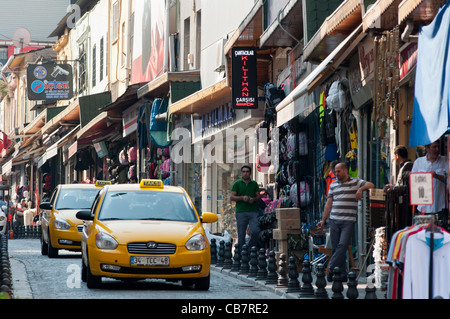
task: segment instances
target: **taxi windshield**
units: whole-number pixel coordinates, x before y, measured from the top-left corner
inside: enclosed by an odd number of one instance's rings
[[[98,218],[100,220],[164,220],[188,222],[196,222],[197,218],[194,210],[184,193],[177,193],[154,191],[110,191],[105,196]]]
[[[62,209],[90,209],[94,201],[96,196],[100,189],[75,189],[60,189],[57,200],[55,205],[55,209],[61,210]]]

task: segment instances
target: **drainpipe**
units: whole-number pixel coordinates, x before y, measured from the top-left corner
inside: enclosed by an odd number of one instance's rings
[[[170,6],[171,0],[166,0],[165,24],[164,41],[164,56],[163,73],[167,73],[168,71],[168,66],[169,46],[169,33],[170,13]]]
[[[356,119],[357,123],[357,137],[358,153],[357,160],[358,176],[362,179],[363,169],[363,157],[364,151],[363,147],[364,143],[363,142],[363,126],[362,113],[360,109],[353,109],[352,112],[353,115]],[[364,221],[365,219],[363,207],[364,202],[362,200],[358,202],[358,210],[357,214],[358,214],[357,222],[358,256],[358,260],[361,260],[363,252],[365,239],[363,235],[364,233]]]

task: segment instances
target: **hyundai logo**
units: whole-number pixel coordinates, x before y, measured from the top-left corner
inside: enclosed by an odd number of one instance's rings
[[[154,242],[148,242],[147,244],[147,248],[152,249],[154,249],[158,247],[158,244]]]

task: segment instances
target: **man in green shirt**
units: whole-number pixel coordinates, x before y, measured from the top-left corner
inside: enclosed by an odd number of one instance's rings
[[[258,213],[257,201],[260,199],[259,188],[258,184],[250,178],[251,174],[251,167],[245,164],[241,169],[242,178],[235,182],[232,187],[230,200],[236,202],[236,207],[235,207],[239,247],[242,247],[245,242],[245,236],[248,225],[250,229],[251,238],[248,244],[249,248],[254,246],[258,246],[258,236],[260,231]]]

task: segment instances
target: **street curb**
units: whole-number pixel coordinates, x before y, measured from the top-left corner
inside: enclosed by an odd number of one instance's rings
[[[25,265],[21,262],[17,260],[12,256],[10,256],[11,269],[12,285],[13,299],[33,299],[32,291],[28,281]]]

